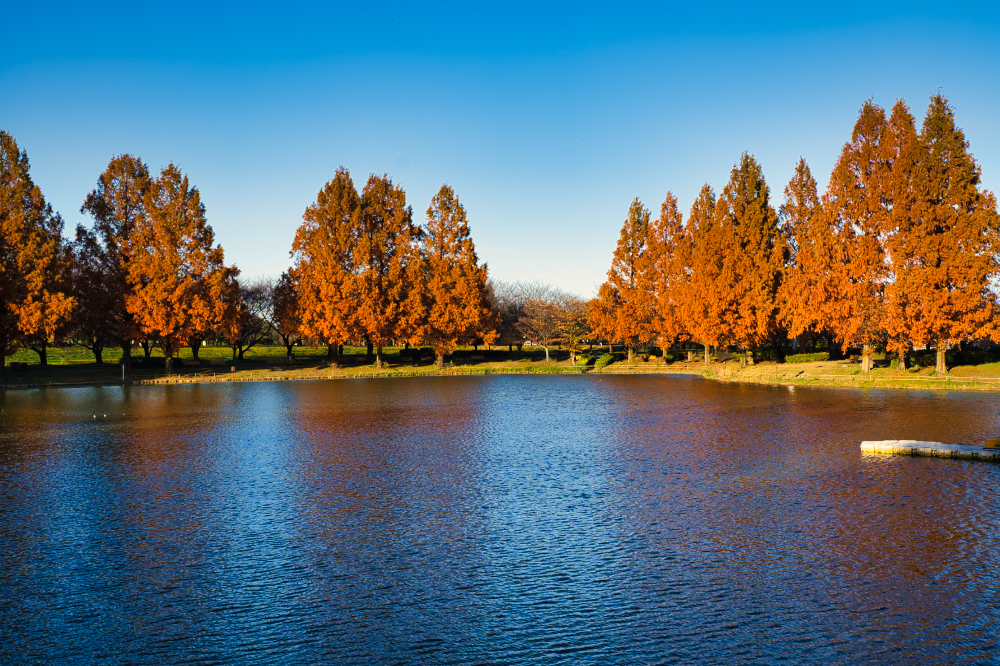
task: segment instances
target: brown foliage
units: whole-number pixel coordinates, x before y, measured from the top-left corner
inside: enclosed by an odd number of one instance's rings
[[[197,188],[190,187],[187,177],[171,163],[152,184],[146,199],[144,212],[136,221],[136,226],[125,252],[128,264],[128,279],[133,291],[127,298],[127,307],[144,333],[155,338],[166,356],[168,372],[174,354],[200,331],[211,329],[221,323],[231,300],[226,298],[238,271],[235,267],[225,267],[222,247],[214,244],[214,235],[205,218],[205,211]]]
[[[487,267],[479,265],[466,217],[466,212],[451,187],[444,185],[434,197],[427,211],[427,222],[423,230],[422,283],[424,316],[418,324],[415,336],[435,348],[438,366],[443,367],[444,355],[450,353],[459,343],[470,343],[496,327],[497,323],[489,306],[487,290]]]
[[[60,282],[67,274],[67,255],[62,244],[62,220],[45,201],[40,190],[31,180],[27,155],[18,149],[17,143],[9,133],[0,130],[0,350],[5,356],[13,353],[16,343],[38,338],[48,339],[66,322],[76,302],[67,292],[68,286]],[[0,378],[3,371],[0,363]]]

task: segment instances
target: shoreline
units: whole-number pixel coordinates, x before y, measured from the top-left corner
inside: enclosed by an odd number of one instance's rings
[[[707,367],[700,361],[679,361],[669,365],[658,363],[638,363],[630,366],[621,361],[598,370],[591,367],[571,366],[563,362],[548,364],[526,361],[503,361],[465,364],[439,369],[433,366],[399,365],[378,370],[368,365],[334,369],[322,365],[280,366],[257,365],[240,367],[234,372],[185,371],[181,368],[169,375],[139,370],[122,380],[115,367],[50,367],[48,379],[24,377],[27,381],[17,382],[19,372],[9,372],[0,390],[27,390],[43,388],[76,388],[96,386],[147,386],[185,384],[278,381],[301,381],[325,379],[359,379],[517,375],[676,375],[699,376],[710,380],[731,383],[831,388],[1000,392],[1000,376],[949,375],[944,377],[878,368],[868,375],[862,375],[849,364],[841,362],[826,362],[795,364],[764,363],[740,369],[734,362],[714,363]],[[75,376],[60,380],[51,377],[55,373],[71,371]],[[43,373],[42,368],[22,372]],[[86,376],[103,373],[105,377]]]

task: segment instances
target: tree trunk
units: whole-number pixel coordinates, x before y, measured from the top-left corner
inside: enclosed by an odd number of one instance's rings
[[[170,374],[172,370],[172,354],[165,352],[165,370],[167,374]]]
[[[103,345],[95,342],[92,350],[94,354],[96,364],[103,364]]]
[[[234,363],[237,359],[237,345],[230,345],[232,352],[232,360]]]
[[[704,346],[704,365],[710,365],[710,346],[706,343]]]
[[[549,352],[549,348],[546,346],[544,346],[545,354],[545,360],[547,365],[550,361]]]
[[[292,362],[293,358],[293,344],[286,341],[284,345],[286,349],[286,361]]]
[[[633,361],[634,348],[632,346],[628,346],[627,348],[628,362],[629,365],[632,365]]]
[[[899,354],[898,366],[898,370],[902,371],[906,370],[906,351],[900,351]]]
[[[608,353],[611,354],[613,353],[613,344],[609,343],[608,348]]]
[[[192,355],[193,360],[199,361],[200,340],[193,340],[190,344]]]
[[[862,373],[866,374],[870,372],[872,368],[871,349],[870,345],[866,344],[863,347],[862,352],[863,356],[861,369]]]
[[[242,361],[245,353],[248,349],[241,346],[239,349],[238,358]]]
[[[376,350],[375,361],[377,369],[382,369],[382,348],[380,345]]]
[[[30,348],[35,351],[38,355],[40,360],[39,361],[39,366],[47,366],[47,342],[42,342],[36,346],[37,345],[32,345]]]
[[[945,355],[946,351],[946,347],[938,347],[936,350],[936,374],[941,375],[947,374],[946,359]]]
[[[151,356],[152,348],[149,339],[142,341],[141,345],[143,349],[144,353],[144,361],[148,362]]]
[[[338,352],[339,348],[337,344],[329,344],[328,347],[328,353],[327,357],[331,368],[339,368]]]
[[[125,367],[126,372],[127,371],[131,370],[131,344],[122,342],[121,346],[122,350],[122,361]]]
[[[368,362],[372,362],[374,360],[373,351],[374,347],[372,343],[368,342],[367,345],[367,349],[366,358]]]
[[[436,352],[436,365],[439,370],[444,370],[444,352]]]

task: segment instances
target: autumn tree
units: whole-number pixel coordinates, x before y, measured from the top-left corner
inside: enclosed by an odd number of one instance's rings
[[[892,230],[892,208],[890,194],[893,160],[896,152],[884,110],[869,100],[863,105],[849,141],[844,147],[831,175],[823,206],[836,233],[835,256],[837,298],[831,311],[831,319],[837,336],[846,346],[861,347],[863,356],[862,371],[867,373],[872,367],[872,352],[887,341],[887,299],[886,288],[892,277],[884,239]]]
[[[687,335],[681,314],[681,299],[685,297],[688,277],[688,245],[685,241],[682,214],[678,211],[677,200],[669,191],[661,207],[660,217],[650,222],[646,251],[642,254],[640,272],[641,288],[655,298],[652,322],[652,327],[661,345],[664,349],[676,342],[686,339]]]
[[[62,240],[62,220],[46,202],[39,187],[32,182],[26,151],[19,150],[15,138],[0,129],[0,348],[4,356],[12,354],[18,342],[42,336],[50,338],[72,313],[75,301],[63,286],[53,281],[53,276],[65,275],[62,263],[66,258]],[[4,365],[0,362],[0,382],[3,378]]]
[[[833,342],[833,307],[839,295],[837,277],[838,242],[828,216],[821,205],[815,180],[805,160],[799,159],[794,174],[784,191],[784,201],[779,212],[783,234],[787,240],[790,254],[780,294],[782,322],[791,337],[824,335]]]
[[[623,225],[606,282],[598,290],[598,304],[591,308],[590,322],[596,336],[624,344],[628,351],[628,359],[631,364],[635,347],[653,339],[653,300],[641,272],[644,265],[642,258],[647,246],[650,213],[636,197],[630,206],[628,215]]]
[[[359,207],[355,213],[357,233],[353,250],[353,278],[350,283],[349,300],[356,308],[355,313],[358,330],[376,350],[376,367],[382,368],[382,348],[395,340],[413,340],[426,314],[421,295],[423,280],[418,243],[421,233],[412,223],[412,208],[406,205],[405,192],[385,175],[371,175],[361,195]]]
[[[293,243],[292,254],[295,265],[289,280],[294,276],[300,331],[303,335],[327,341],[330,347],[331,363],[335,368],[338,364],[336,352],[339,345],[360,336],[361,330],[357,316],[360,303],[355,245],[361,238],[360,215],[361,200],[346,168],[340,167],[333,178],[320,191],[315,202],[307,208]],[[286,323],[295,318],[289,316]]]
[[[92,229],[77,225],[75,249],[77,260],[75,281],[76,294],[80,304],[75,318],[79,342],[93,351],[98,363],[102,362],[102,352],[107,342],[121,346],[123,363],[129,368],[132,345],[141,335],[140,328],[127,307],[127,299],[131,291],[124,250],[129,244],[138,219],[145,215],[145,202],[152,182],[147,167],[139,158],[126,154],[114,157],[98,179],[97,187],[87,196],[80,211],[90,214],[94,221]]]
[[[582,299],[572,295],[568,295],[561,301],[557,315],[558,319],[558,333],[564,344],[569,351],[571,364],[576,364],[576,355],[582,351],[582,343],[593,334],[588,319],[588,303]]]
[[[787,247],[779,232],[777,216],[769,201],[770,190],[764,179],[761,167],[752,156],[745,153],[732,171],[730,180],[717,203],[716,222],[726,242],[723,257],[723,274],[728,278],[729,288],[722,291],[723,333],[730,343],[749,351],[777,338],[778,292],[782,279]]]
[[[196,332],[217,326],[225,314],[227,290],[238,271],[235,267],[225,267],[223,248],[214,244],[214,234],[207,222],[199,191],[189,185],[188,177],[171,163],[150,186],[142,215],[136,219],[136,226],[124,251],[128,268],[127,275],[131,290],[125,304],[144,333],[156,339],[166,358],[166,370],[171,370],[173,356]]]
[[[424,315],[417,325],[416,337],[431,345],[435,350],[438,368],[444,368],[444,356],[454,350],[459,343],[468,343],[497,326],[488,303],[486,265],[480,266],[471,237],[464,208],[450,186],[444,184],[434,197],[427,211],[427,222],[423,229],[422,243],[423,305]]]
[[[992,193],[980,190],[980,169],[971,155],[963,131],[956,127],[953,110],[939,93],[932,98],[919,137],[905,134],[898,141],[900,154],[893,169],[895,234],[889,239],[894,278],[890,288],[890,334],[917,345],[937,349],[937,373],[946,373],[945,352],[951,345],[996,333],[994,316],[997,310],[996,294],[989,288],[998,275],[997,254],[1000,228],[995,199]]]
[[[298,285],[291,271],[286,271],[275,281],[270,284],[272,305],[270,323],[272,329],[278,336],[286,349],[286,360],[293,361],[293,346],[301,342],[301,320],[299,312]]]
[[[674,290],[681,326],[689,338],[704,344],[704,361],[707,365],[710,360],[710,348],[727,342],[723,337],[723,317],[729,278],[723,271],[723,259],[728,249],[722,227],[716,224],[716,197],[711,187],[706,184],[702,188],[692,206],[683,236],[679,239],[677,253],[686,266],[685,276],[679,280]]]

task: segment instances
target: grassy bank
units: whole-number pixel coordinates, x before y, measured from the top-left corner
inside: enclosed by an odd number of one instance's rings
[[[6,368],[5,388],[93,385],[304,380],[330,378],[436,376],[507,374],[624,374],[673,373],[698,374],[719,381],[848,388],[883,388],[1000,391],[1000,362],[954,367],[944,376],[937,376],[932,367],[899,371],[886,365],[863,375],[857,362],[833,361],[798,363],[763,362],[740,369],[737,359],[717,360],[707,367],[699,357],[689,362],[682,353],[665,360],[661,357],[637,355],[630,366],[620,352],[609,358],[602,350],[595,350],[573,364],[565,350],[551,350],[551,361],[546,364],[544,350],[526,347],[521,354],[503,350],[461,349],[452,354],[443,370],[437,368],[432,355],[426,352],[414,355],[412,351],[393,347],[384,350],[384,368],[378,369],[365,357],[365,348],[347,347],[338,369],[328,363],[325,347],[296,347],[294,364],[285,364],[283,347],[259,347],[251,349],[242,360],[232,361],[228,347],[202,347],[196,363],[187,347],[178,357],[181,361],[168,376],[156,363],[162,364],[162,354],[154,351],[152,367],[135,367],[123,378],[118,356],[105,355],[113,362],[97,365],[92,354],[79,346],[49,349],[49,365],[41,366],[35,353],[23,350],[6,361],[28,365],[23,369]]]

